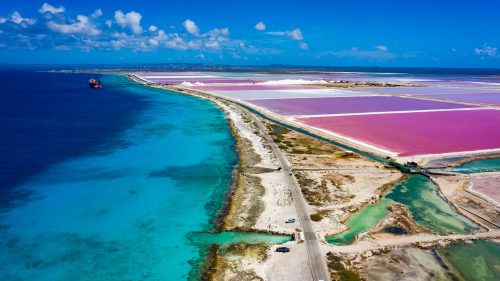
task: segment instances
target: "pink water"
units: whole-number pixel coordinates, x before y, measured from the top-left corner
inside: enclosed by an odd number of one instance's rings
[[[422,100],[408,98],[381,96],[367,96],[365,97],[345,97],[323,98],[280,99],[253,100],[249,101],[254,104],[265,108],[282,115],[309,115],[332,114],[362,113],[375,112],[397,111],[418,110],[445,109],[464,108],[472,107],[472,106],[453,103]]]
[[[452,101],[457,101],[474,102],[487,104],[500,105],[500,93],[479,93],[475,94],[440,94],[424,95],[425,97],[436,98],[444,99]]]
[[[430,112],[395,114],[366,115],[307,118],[298,119],[302,123],[336,133],[387,150],[397,153],[402,156],[424,155],[500,148],[500,131],[497,126],[500,122],[500,110],[473,110],[438,112]]]
[[[500,89],[469,88],[447,87],[392,87],[374,87],[372,88],[352,88],[358,91],[374,93],[397,94],[423,95],[430,94],[465,94],[488,93],[500,93]]]
[[[245,79],[229,79],[209,78],[201,77],[199,78],[185,78],[179,79],[173,78],[169,79],[159,78],[149,78],[150,81],[158,83],[179,84],[186,82],[194,83],[198,82],[206,84],[219,83],[251,83],[255,82],[255,80]]]

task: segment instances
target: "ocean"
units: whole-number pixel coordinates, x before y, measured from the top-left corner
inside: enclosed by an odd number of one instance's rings
[[[2,90],[0,99],[0,280],[184,280],[195,277],[202,258],[200,246],[190,240],[193,233],[211,232],[232,183],[232,171],[237,162],[235,144],[223,112],[210,102],[171,92],[157,90],[134,84],[124,77],[116,75],[95,75],[103,81],[104,89],[92,90],[87,85],[90,74],[43,72],[27,70],[0,70],[0,83]]]

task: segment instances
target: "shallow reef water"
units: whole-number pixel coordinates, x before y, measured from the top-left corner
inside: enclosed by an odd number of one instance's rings
[[[213,222],[222,207],[232,181],[232,170],[237,161],[233,139],[223,112],[210,102],[179,94],[133,85],[123,77],[114,75],[100,75],[104,85],[115,85],[114,92],[139,99],[143,106],[134,112],[126,126],[101,139],[84,151],[73,151],[68,157],[61,157],[26,177],[23,182],[10,187],[11,194],[28,194],[16,198],[16,204],[2,204],[0,216],[0,280],[186,280],[201,259],[200,245],[195,245],[190,238],[191,233],[214,230]],[[112,95],[104,88],[93,92],[73,91],[72,95]],[[77,118],[94,118],[91,108],[83,114],[73,116],[73,122],[81,122]],[[87,126],[100,126],[99,122]],[[112,108],[114,103],[105,105]],[[68,130],[68,140],[72,136]]]

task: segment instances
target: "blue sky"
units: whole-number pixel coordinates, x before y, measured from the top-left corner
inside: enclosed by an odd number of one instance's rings
[[[200,1],[196,0],[174,1],[102,1],[89,0],[81,1],[58,0],[42,1],[2,1],[0,12],[0,63],[165,63],[174,62],[238,64],[280,64],[342,66],[464,67],[483,67],[500,68],[500,15],[500,1],[493,0],[459,1],[289,1]]]

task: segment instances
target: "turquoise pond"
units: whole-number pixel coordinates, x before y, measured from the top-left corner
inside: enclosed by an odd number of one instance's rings
[[[462,279],[460,280],[475,281],[495,281],[500,280],[500,243],[497,241],[485,241],[479,240],[470,243],[458,242],[453,242],[449,247],[438,248],[437,252],[445,261]]]
[[[185,280],[194,272],[200,259],[200,247],[215,239],[202,238],[194,239],[196,233],[213,230],[215,220],[232,182],[232,170],[237,161],[233,139],[223,112],[210,102],[174,93],[133,85],[122,76],[102,75],[103,84],[129,83],[119,89],[123,94],[139,97],[147,105],[135,115],[132,125],[104,143],[98,150],[88,152],[57,162],[15,187],[19,191],[25,191],[30,195],[29,199],[11,205],[0,212],[0,280]],[[241,241],[237,234],[225,234],[214,241]],[[250,239],[266,243],[268,236],[258,236]],[[270,242],[284,242],[290,238],[278,237]],[[95,91],[95,95],[107,93]]]
[[[339,245],[343,245],[352,244],[358,234],[369,230],[389,215],[388,206],[395,203],[399,203],[405,205],[417,223],[437,234],[444,235],[454,233],[459,233],[464,234],[479,230],[479,227],[467,219],[456,213],[437,193],[436,187],[432,181],[426,177],[421,175],[411,175],[408,179],[387,191],[378,203],[366,205],[348,219],[345,223],[350,229],[340,233],[326,237],[327,242]]]
[[[500,171],[500,158],[489,158],[491,159],[486,159],[468,162],[456,167],[444,169],[447,171],[468,174],[472,173],[491,172],[496,172]]]

